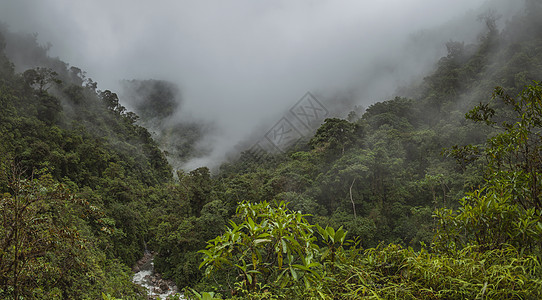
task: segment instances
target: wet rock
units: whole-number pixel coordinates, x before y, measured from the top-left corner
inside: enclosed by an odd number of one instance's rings
[[[164,292],[169,290],[169,285],[165,282],[164,281],[160,281],[159,286],[159,287],[163,292],[164,290]]]
[[[152,260],[153,256],[153,255],[149,253],[145,253],[143,257],[139,260],[138,260],[136,264],[140,267],[147,263],[151,260]]]
[[[158,296],[164,299],[169,295],[174,294],[179,292],[174,282],[170,280],[166,280],[162,278],[161,274],[154,271],[153,261],[152,263],[154,253],[147,253],[133,266],[134,276],[133,281],[138,284],[145,287],[149,291],[148,299],[157,299]]]

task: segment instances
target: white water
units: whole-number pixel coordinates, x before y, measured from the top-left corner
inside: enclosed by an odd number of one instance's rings
[[[178,293],[177,287],[168,283],[169,289],[163,293],[159,293],[158,280],[156,280],[154,284],[151,279],[155,278],[153,258],[152,258],[140,267],[140,271],[134,274],[132,281],[137,284],[142,286],[146,288],[149,296],[155,297],[159,297],[161,299],[165,299],[169,296]],[[186,299],[181,296],[180,299]]]

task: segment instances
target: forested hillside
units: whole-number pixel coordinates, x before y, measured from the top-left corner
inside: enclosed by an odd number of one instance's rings
[[[160,81],[127,82],[140,98],[127,100],[140,115],[127,111],[113,91],[102,91],[83,71],[47,55],[47,48],[37,44],[35,36],[20,36],[2,28],[0,40],[0,184],[2,215],[0,226],[0,297],[8,299],[97,299],[104,298],[145,299],[144,290],[132,284],[130,268],[146,249],[156,251],[155,268],[194,298],[271,299],[538,299],[542,297],[542,182],[542,83],[542,8],[539,1],[526,1],[526,9],[499,28],[499,16],[493,11],[480,16],[486,27],[475,44],[453,41],[446,43],[448,52],[418,86],[407,87],[409,98],[399,97],[371,105],[361,117],[352,112],[348,119],[327,118],[312,138],[285,153],[261,156],[247,151],[237,160],[223,164],[216,175],[203,166],[191,171],[172,170],[159,146],[147,129],[171,115],[175,89]],[[180,126],[170,130],[181,130],[185,140],[174,148],[179,159],[190,155],[200,129]],[[149,111],[149,98],[164,105]]]
[[[142,291],[131,283],[130,266],[141,256],[147,231],[147,195],[156,186],[168,183],[172,178],[171,168],[146,129],[134,123],[138,117],[121,106],[116,95],[110,91],[97,91],[95,82],[85,77],[80,69],[67,67],[62,61],[47,57],[45,49],[37,44],[34,36],[19,36],[4,30],[0,39],[0,104],[2,112],[0,119],[0,187],[2,194],[1,210],[3,215],[0,231],[0,298],[71,299],[100,298],[102,292],[128,296],[142,295]],[[32,67],[20,73],[14,71],[14,65],[6,56],[4,50],[18,55],[13,60],[27,63]]]
[[[209,242],[202,268],[210,272],[209,283],[223,295],[237,282],[239,293],[252,294],[255,299],[275,296],[293,298],[308,294],[316,298],[423,298],[462,299],[471,297],[506,298],[539,298],[539,266],[541,223],[538,201],[540,132],[539,116],[541,88],[534,80],[542,79],[542,28],[540,3],[530,1],[526,10],[498,29],[499,15],[491,11],[479,17],[486,26],[475,45],[453,40],[447,43],[448,55],[439,60],[434,71],[414,91],[412,99],[400,97],[371,105],[360,119],[327,119],[309,143],[282,155],[255,158],[248,152],[236,163],[224,164],[216,183],[230,209],[240,201],[272,203],[286,201],[292,215],[299,211],[304,214],[308,223],[347,231],[348,247],[341,233],[338,241],[313,227],[302,233],[304,223],[294,226],[271,206],[238,207],[236,221],[224,235]],[[179,263],[160,259],[160,266],[180,281],[188,277],[178,272]],[[182,226],[176,234],[185,235],[186,226]],[[183,271],[188,267],[188,260],[183,259]],[[216,280],[229,278],[217,286]],[[200,242],[209,237],[201,235]]]

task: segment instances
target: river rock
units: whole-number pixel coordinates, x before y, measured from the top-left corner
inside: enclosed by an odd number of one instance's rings
[[[164,292],[168,291],[169,290],[169,286],[165,281],[161,280],[159,283],[159,285],[158,285],[160,289]]]
[[[145,287],[149,293],[148,299],[158,299],[159,296],[163,299],[169,295],[173,294],[178,293],[178,289],[173,281],[163,279],[161,274],[155,272],[152,260],[153,260],[153,256],[157,253],[151,253],[147,252],[131,269],[135,272],[133,282]]]
[[[156,294],[162,294],[164,293],[160,287],[154,287],[153,292]]]

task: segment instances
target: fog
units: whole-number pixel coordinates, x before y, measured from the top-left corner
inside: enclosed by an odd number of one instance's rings
[[[166,0],[148,1],[106,0],[83,1],[63,0],[3,0],[0,4],[0,21],[7,23],[11,31],[37,32],[40,43],[52,43],[49,54],[86,71],[88,76],[98,82],[98,89],[119,91],[121,79],[159,79],[171,81],[179,86],[183,101],[175,118],[187,121],[197,120],[211,124],[215,130],[201,140],[202,147],[212,149],[209,155],[195,159],[184,166],[189,169],[202,165],[216,166],[232,151],[241,150],[249,136],[255,136],[269,128],[309,90],[334,114],[339,115],[356,105],[368,106],[372,103],[395,96],[396,88],[418,82],[446,52],[445,42],[452,40],[473,42],[484,26],[475,20],[478,13],[491,7],[506,15],[516,1],[451,0],[397,0],[375,1],[350,0],[338,1],[309,0],[291,1],[286,0],[193,1]]]

